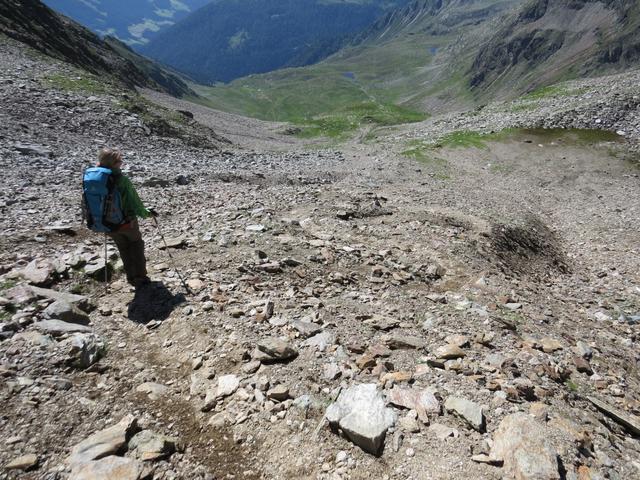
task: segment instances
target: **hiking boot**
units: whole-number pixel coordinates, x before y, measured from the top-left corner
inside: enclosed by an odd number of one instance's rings
[[[138,277],[134,279],[132,283],[135,288],[137,288],[145,286],[149,284],[150,284],[151,280],[148,276],[143,276],[145,277]]]

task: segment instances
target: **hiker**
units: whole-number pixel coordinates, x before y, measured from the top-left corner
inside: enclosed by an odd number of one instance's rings
[[[155,210],[145,208],[130,180],[120,171],[123,162],[121,153],[117,150],[109,148],[101,148],[98,154],[98,163],[96,167],[87,169],[84,175],[84,193],[88,225],[93,231],[102,232],[112,238],[118,249],[124,265],[128,283],[136,287],[140,287],[150,282],[146,268],[146,261],[144,253],[144,243],[138,224],[137,217],[146,218],[158,216]]]

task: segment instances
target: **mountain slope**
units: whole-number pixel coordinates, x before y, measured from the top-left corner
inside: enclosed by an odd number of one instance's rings
[[[406,0],[361,0],[357,2],[340,0],[217,0],[157,36],[141,51],[203,82],[226,81],[250,74],[270,71],[285,66],[299,65],[319,60],[336,51],[343,43],[339,38],[359,32],[377,19],[387,7],[402,4]]]
[[[510,20],[478,54],[472,66],[470,83],[473,88],[486,94],[503,90],[525,91],[568,77],[579,77],[614,69],[625,68],[640,62],[640,2],[636,0],[609,0],[605,1],[585,0],[560,0],[552,2],[548,0],[534,0],[527,3],[519,13]]]
[[[471,66],[479,47],[498,27],[501,15],[522,3],[518,1],[490,0],[417,0],[386,15],[359,36],[356,43],[345,48],[318,64],[303,68],[289,69],[239,79],[226,86],[217,86],[199,91],[216,107],[267,119],[298,120],[341,110],[364,103],[377,106],[382,110],[393,104],[428,113],[446,110],[466,108],[473,105],[473,99],[469,90],[466,73]]]
[[[115,36],[122,41],[132,46],[145,44],[160,30],[169,26],[206,4],[210,0],[155,0],[141,1],[119,0],[44,0],[45,4],[59,12],[75,20],[101,35]]]
[[[195,94],[179,77],[163,70],[158,66],[129,50],[124,57],[113,46],[113,41],[104,41],[87,29],[67,18],[54,12],[38,0],[3,0],[0,4],[0,32],[27,44],[49,56],[63,60],[97,75],[107,78],[114,78],[128,87],[145,87],[160,90],[178,96]]]

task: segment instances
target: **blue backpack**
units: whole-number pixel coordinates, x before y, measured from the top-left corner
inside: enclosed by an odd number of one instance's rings
[[[85,218],[89,229],[96,232],[102,232],[106,233],[114,231],[123,223],[125,219],[122,207],[122,201],[120,193],[116,187],[116,179],[111,169],[102,167],[93,167],[85,169],[83,177],[83,203]]]

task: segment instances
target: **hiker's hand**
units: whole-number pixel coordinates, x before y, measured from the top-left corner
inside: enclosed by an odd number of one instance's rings
[[[151,217],[155,217],[154,218],[159,216],[158,212],[154,209],[153,208],[149,208],[148,211],[150,213]]]

